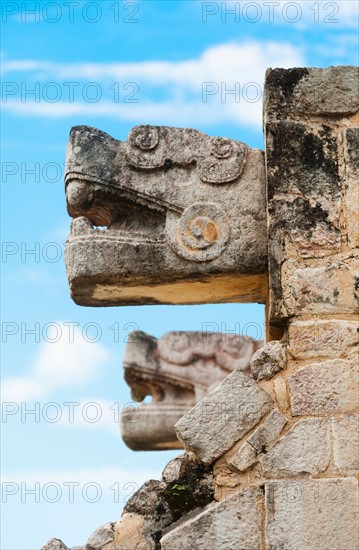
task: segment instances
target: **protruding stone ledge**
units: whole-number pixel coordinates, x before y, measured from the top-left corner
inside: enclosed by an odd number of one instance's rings
[[[236,370],[225,379],[221,384],[177,422],[175,427],[178,437],[188,451],[192,451],[200,461],[206,464],[211,464],[228,450],[259,422],[262,417],[272,409],[273,403],[271,398],[256,382],[241,371]]]

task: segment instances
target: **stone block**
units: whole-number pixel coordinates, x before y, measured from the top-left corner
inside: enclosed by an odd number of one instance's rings
[[[251,378],[239,370],[235,370],[216,388],[176,423],[175,428],[179,439],[187,450],[192,451],[200,461],[206,464],[212,463],[228,450],[259,422],[262,417],[273,407],[273,402],[269,395]]]
[[[268,69],[266,73],[264,102],[266,120],[290,118],[298,118],[299,113],[306,117],[310,115],[344,115],[355,113],[359,107],[359,72],[357,67],[343,66],[334,66],[326,68],[316,68]]]
[[[289,315],[296,315],[313,314],[317,315],[332,314],[341,314],[345,313],[354,314],[358,314],[358,300],[357,289],[358,283],[357,268],[357,262],[352,264],[336,261],[334,261],[327,265],[320,267],[308,267],[296,269],[291,269],[288,264],[288,273],[286,277],[282,279],[282,284],[286,286],[286,295],[284,301],[286,310]]]
[[[265,483],[266,518],[265,523],[267,546],[268,550],[358,550],[359,546],[358,495],[358,481],[354,478],[332,478],[330,479],[279,481],[270,481]]]
[[[358,407],[359,403],[358,386],[358,365],[352,364],[343,360],[333,360],[320,363],[312,364],[302,368],[288,378],[292,414],[295,416],[300,415],[329,415],[355,411]]]
[[[333,459],[335,467],[344,475],[358,475],[359,471],[359,415],[355,414],[342,417],[331,421],[333,437]]]
[[[337,210],[340,204],[340,198],[337,131],[318,123],[318,131],[314,131],[308,124],[297,122],[281,122],[268,124],[267,129],[267,143],[268,149],[266,153],[267,167],[269,210],[271,222],[279,228],[286,230],[290,235],[292,231],[301,232],[305,236],[313,240],[312,231],[318,227],[330,234],[338,229],[338,214]],[[300,234],[294,233],[299,243]]]
[[[298,422],[262,457],[261,464],[262,470],[266,478],[275,478],[296,476],[304,473],[314,475],[316,475],[326,470],[329,463],[331,450],[330,441],[330,426],[327,420],[315,419],[306,419]]]
[[[319,319],[315,320],[292,322],[289,326],[289,351],[292,356],[297,359],[315,358],[323,356],[338,358],[340,355],[346,357],[352,354],[358,354],[359,339],[358,324],[356,321],[339,320],[322,320]]]
[[[240,471],[244,471],[257,461],[263,456],[277,439],[287,421],[283,415],[279,411],[275,410],[268,415],[260,425],[246,440],[244,443],[231,458],[228,463]]]
[[[285,368],[286,364],[286,345],[279,341],[270,341],[263,347],[254,353],[250,363],[250,369],[255,380],[268,380],[281,370]]]
[[[252,487],[241,492],[229,498],[223,502],[211,505],[195,516],[188,519],[167,533],[161,540],[161,550],[254,550],[260,550],[260,523],[256,500],[259,496],[259,489]]]

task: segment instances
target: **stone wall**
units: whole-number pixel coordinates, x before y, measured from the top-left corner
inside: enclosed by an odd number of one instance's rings
[[[359,473],[358,412],[358,334],[359,160],[358,71],[351,67],[333,67],[326,69],[269,69],[266,76],[264,114],[266,142],[267,198],[269,257],[269,293],[267,311],[267,343],[253,355],[250,366],[252,375],[236,370],[176,423],[176,433],[187,453],[168,465],[161,481],[149,482],[129,501],[121,519],[112,529],[113,537],[101,546],[84,546],[85,550],[203,550],[359,550],[357,477]]]
[[[263,492],[257,499],[261,537],[256,548],[293,550],[358,549],[357,484],[359,452],[358,437],[358,225],[359,214],[358,149],[358,72],[351,67],[322,69],[268,70],[266,78],[266,94],[264,110],[266,141],[269,244],[269,335],[283,334],[281,341],[273,341],[253,357],[252,370],[260,386],[273,400],[273,410],[257,428],[241,439],[214,464],[217,499],[225,499],[230,490],[242,491],[257,484]],[[226,399],[235,398],[233,389]]]

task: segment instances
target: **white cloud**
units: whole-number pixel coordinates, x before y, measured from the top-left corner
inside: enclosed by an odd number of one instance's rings
[[[210,81],[218,82],[237,81],[247,82],[252,81],[262,81],[265,69],[270,66],[280,66],[284,68],[299,65],[303,62],[302,53],[288,42],[259,42],[251,41],[240,44],[232,42],[209,47],[197,58],[184,61],[157,61],[102,63],[74,63],[64,64],[45,61],[26,60],[2,61],[2,68],[3,74],[11,72],[36,72],[44,78],[66,79],[71,78],[91,80],[101,80],[108,79],[120,82],[133,80],[158,85],[174,84],[178,86],[191,88],[196,91],[201,87],[203,82]]]
[[[64,322],[57,322],[52,324],[46,334],[46,341],[41,346],[37,355],[32,371],[29,375],[4,379],[1,393],[3,402],[21,402],[44,398],[55,390],[66,387],[80,385],[92,381],[100,375],[101,368],[108,359],[110,354],[99,342],[91,342],[90,339],[95,337],[84,335],[77,327],[70,323],[66,325]]]
[[[36,116],[50,118],[60,118],[72,116],[108,117],[120,120],[133,122],[137,124],[144,123],[162,124],[186,126],[206,121],[212,124],[236,120],[244,124],[254,124],[261,126],[261,101],[252,105],[246,110],[241,108],[237,102],[232,105],[221,103],[219,95],[217,108],[213,107],[213,100],[209,99],[208,103],[202,103],[201,98],[197,100],[175,99],[171,101],[159,102],[149,101],[136,104],[117,104],[106,102],[91,104],[83,102],[69,103],[62,102],[54,104],[30,102],[24,103],[13,101],[6,104],[5,109],[14,114],[25,116]]]
[[[45,61],[23,60],[3,61],[3,74],[26,71],[28,81],[30,76],[41,80],[50,79],[60,81],[92,81],[102,86],[103,99],[96,103],[80,101],[22,101],[9,95],[2,108],[20,116],[38,116],[54,118],[73,116],[111,117],[136,122],[155,122],[159,124],[188,125],[203,123],[235,122],[249,126],[261,127],[261,103],[265,70],[269,67],[281,67],[286,68],[305,65],[305,59],[301,49],[286,42],[249,41],[240,44],[232,42],[209,47],[198,58],[181,61],[158,61],[103,63],[76,63],[62,64]],[[113,93],[109,92],[111,81],[123,85],[130,82],[136,83],[138,90],[132,95],[138,102],[113,101]],[[236,87],[238,91],[237,96],[230,92]],[[157,99],[159,91],[163,99]]]

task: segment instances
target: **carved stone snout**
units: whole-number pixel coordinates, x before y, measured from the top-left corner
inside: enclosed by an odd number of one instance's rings
[[[67,151],[65,180],[68,213],[73,219],[65,253],[67,272],[73,299],[83,306],[155,303],[264,302],[266,297],[267,250],[264,153],[232,139],[210,137],[196,130],[151,126],[139,126],[132,129],[126,141],[122,142],[94,128],[79,125],[71,130]]]
[[[234,370],[239,369],[250,375],[249,363],[254,352],[264,344],[251,338],[230,334],[195,332],[170,332],[158,339],[139,331],[130,334],[124,358],[124,376],[127,383],[131,388],[131,398],[141,405],[129,405],[122,413],[121,422],[122,437],[127,445],[134,450],[153,450],[182,448],[174,431],[174,424]],[[152,397],[151,403],[143,402],[148,395]]]

